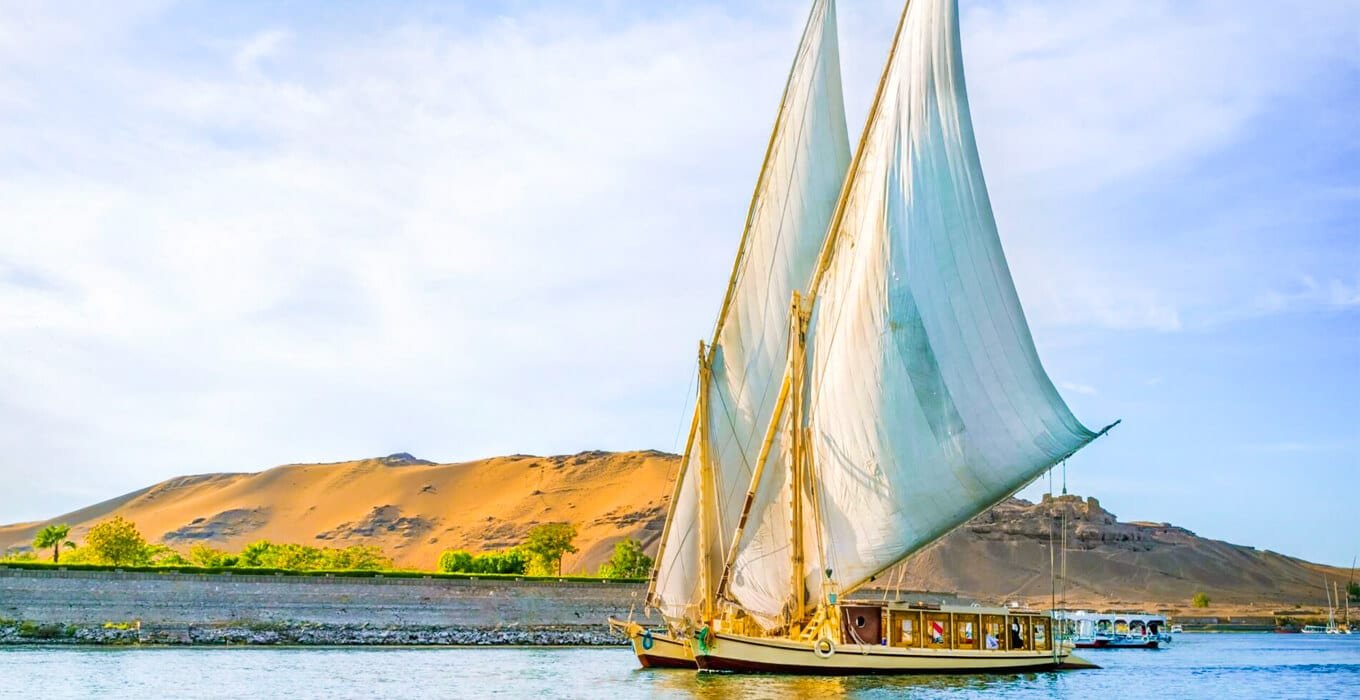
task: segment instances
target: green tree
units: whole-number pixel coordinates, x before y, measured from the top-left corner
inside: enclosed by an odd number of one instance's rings
[[[290,570],[313,570],[323,568],[326,561],[326,556],[320,549],[298,544],[281,544],[273,546],[261,559],[263,565],[270,568]]]
[[[149,544],[146,548],[145,552],[146,562],[156,566],[186,566],[190,563],[185,557],[175,550],[164,544]]]
[[[521,548],[513,548],[502,552],[493,552],[475,557],[473,561],[473,569],[481,573],[512,574],[526,574],[530,558]]]
[[[609,561],[601,565],[598,574],[603,577],[640,578],[647,576],[653,564],[653,559],[645,554],[641,541],[634,539],[626,539],[615,543],[614,551]]]
[[[71,528],[67,523],[58,525],[49,525],[38,531],[33,541],[34,548],[40,550],[52,547],[53,563],[59,563],[61,549],[64,547],[73,549],[76,547],[75,543],[67,539]]]
[[[380,548],[370,545],[355,545],[342,549],[330,549],[324,550],[324,568],[336,570],[376,570],[389,569],[393,567],[393,561],[386,556]]]
[[[437,567],[438,571],[446,573],[456,573],[469,572],[474,557],[468,552],[464,550],[446,550],[440,556],[438,560]]]
[[[522,547],[532,558],[532,562],[540,572],[549,573],[555,570],[558,576],[562,573],[562,558],[567,553],[574,553],[579,551],[572,543],[577,534],[575,527],[568,523],[549,523],[540,525],[530,530],[526,541]]]
[[[1191,605],[1196,608],[1207,608],[1210,604],[1210,598],[1202,591],[1200,592],[1196,592],[1192,598]]]
[[[228,556],[225,551],[219,550],[202,543],[196,543],[190,547],[188,554],[188,559],[193,565],[208,568],[224,566],[224,559]]]
[[[1352,582],[1347,585],[1348,598],[1353,601],[1360,600],[1360,582]]]
[[[265,566],[264,560],[269,557],[275,545],[267,540],[261,540],[249,544],[241,551],[237,558],[236,566],[253,568]]]
[[[144,563],[149,559],[147,543],[134,524],[118,515],[94,525],[86,536],[86,542],[97,562],[114,565],[131,565]]]

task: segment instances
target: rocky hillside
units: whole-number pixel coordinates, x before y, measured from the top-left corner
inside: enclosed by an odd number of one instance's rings
[[[259,539],[327,546],[370,544],[382,547],[402,566],[431,569],[443,549],[491,550],[515,546],[535,524],[568,520],[579,528],[578,551],[563,562],[567,572],[594,571],[621,538],[637,538],[655,552],[678,460],[674,455],[648,451],[624,453],[593,452],[553,457],[517,455],[457,464],[435,464],[406,454],[344,463],[281,466],[264,472],[180,477],[40,523],[0,526],[0,549],[27,546],[36,530],[49,522],[69,522],[78,541],[93,523],[117,513],[131,520],[150,538],[184,550],[197,541],[232,550]],[[1196,591],[1205,591],[1217,604],[1316,604],[1323,600],[1322,576],[1344,579],[1346,573],[1278,554],[1204,538],[1166,523],[1121,522],[1094,499],[1065,496],[1034,503],[1013,499],[989,510],[880,578],[874,585],[916,590],[945,591],[988,600],[1047,600],[1051,590],[1050,551],[1061,568],[1061,548],[1051,549],[1066,522],[1066,592],[1070,601],[1100,605],[1134,604],[1184,605]]]
[[[993,600],[1048,601],[1055,585],[1051,570],[1064,571],[1062,534],[1065,522],[1065,576],[1056,577],[1069,602],[1092,605],[1156,604],[1160,607],[1184,606],[1196,592],[1205,592],[1216,605],[1288,604],[1324,602],[1323,576],[1344,581],[1346,572],[1275,553],[1200,537],[1188,530],[1165,523],[1121,522],[1094,498],[1046,496],[1039,504],[1013,498],[976,518],[909,559],[901,569],[879,578],[879,584],[914,590],[956,591]]]

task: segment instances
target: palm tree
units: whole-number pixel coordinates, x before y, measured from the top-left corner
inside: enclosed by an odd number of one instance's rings
[[[63,547],[75,548],[75,543],[67,539],[71,527],[65,523],[59,525],[50,525],[43,528],[36,534],[33,544],[35,549],[44,549],[52,546],[54,564],[59,562],[60,551]]]

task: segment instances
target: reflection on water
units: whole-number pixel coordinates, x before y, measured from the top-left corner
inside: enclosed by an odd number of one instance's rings
[[[725,700],[736,697],[773,700],[793,697],[826,698],[860,696],[866,693],[879,693],[892,697],[920,697],[923,693],[931,695],[985,695],[1015,687],[1017,683],[1036,684],[1042,676],[1033,674],[1000,676],[990,675],[958,676],[883,676],[854,678],[836,677],[715,674],[696,674],[681,672],[657,672],[638,669],[635,673],[658,677],[651,684],[656,690],[704,700]]]
[[[1347,697],[1360,683],[1360,636],[1243,634],[1221,635],[1186,634],[1165,650],[1092,650],[1084,655],[1104,668],[1090,671],[986,676],[809,677],[732,675],[638,669],[628,649],[268,648],[130,648],[0,647],[0,697],[85,698],[157,697],[194,698],[284,697],[293,698],[621,698],[644,697],[720,699],[735,698],[958,698],[962,697],[1049,698],[1210,698],[1218,700],[1230,689],[1232,699],[1278,697]]]

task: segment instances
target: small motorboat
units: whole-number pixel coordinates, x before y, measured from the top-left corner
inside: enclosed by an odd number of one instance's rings
[[[1177,631],[1178,626],[1168,628],[1165,616],[1147,613],[1068,611],[1056,611],[1055,618],[1064,626],[1068,638],[1072,640],[1074,647],[1080,649],[1122,648],[1127,649],[1157,649],[1171,642],[1171,632]]]

